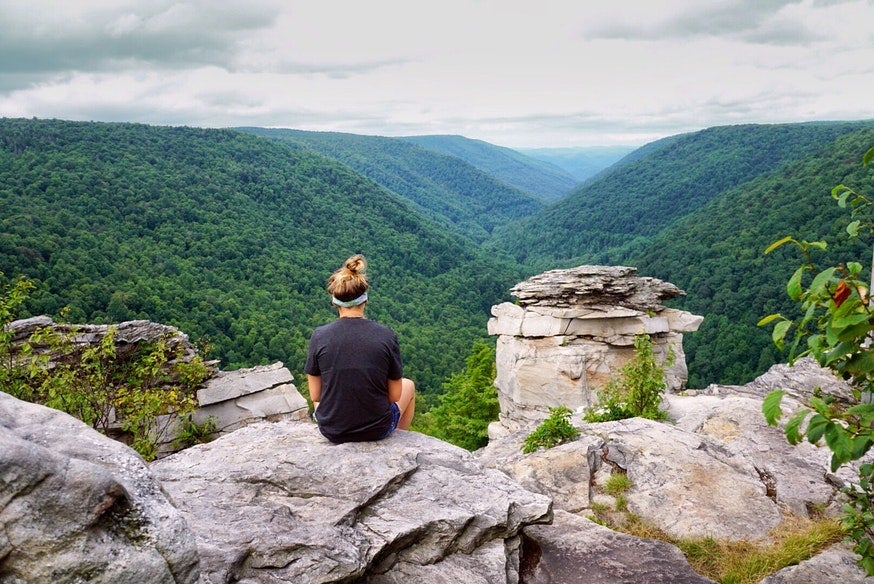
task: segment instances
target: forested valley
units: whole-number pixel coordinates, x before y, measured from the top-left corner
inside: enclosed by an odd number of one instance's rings
[[[785,283],[802,259],[789,248],[767,257],[763,253],[770,243],[787,235],[810,240],[826,239],[829,247],[818,259],[823,265],[850,257],[870,266],[870,250],[848,241],[844,230],[851,219],[830,197],[831,188],[842,182],[870,195],[872,191],[872,169],[861,164],[862,156],[874,142],[874,122],[734,126],[718,127],[656,141],[629,155],[596,180],[588,183],[539,213],[500,228],[486,244],[511,255],[531,272],[588,263],[635,266],[641,274],[671,281],[687,293],[671,305],[705,316],[701,329],[684,337],[690,387],[700,388],[712,383],[743,384],[788,357],[775,352],[769,330],[756,327],[757,320],[769,313],[795,311],[785,292]]]
[[[459,140],[433,141],[248,128],[244,131],[2,118],[0,134],[0,284],[22,275],[37,283],[21,316],[44,314],[77,322],[116,322],[140,317],[176,326],[209,349],[225,370],[282,360],[299,379],[310,331],[333,318],[325,287],[326,278],[347,256],[361,252],[369,258],[372,287],[369,315],[399,332],[407,371],[426,396],[440,394],[445,380],[462,369],[473,347],[481,353],[490,306],[507,299],[511,285],[539,271],[588,263],[635,265],[640,274],[669,280],[688,293],[674,305],[706,317],[700,330],[684,338],[691,386],[746,382],[783,357],[772,348],[768,330],[755,327],[757,320],[770,312],[791,311],[784,284],[799,260],[788,247],[765,257],[765,246],[786,235],[829,241],[823,263],[851,253],[867,266],[871,251],[851,246],[841,234],[850,218],[828,195],[840,181],[872,193],[871,170],[860,165],[861,156],[874,142],[874,123],[833,123],[719,127],[665,139],[642,147],[597,177],[560,198],[505,183],[478,144],[462,158],[431,148],[459,147]],[[529,180],[555,181],[555,170],[534,165]]]
[[[438,391],[444,378],[463,367],[473,340],[484,337],[490,305],[507,298],[507,290],[522,274],[519,268],[488,256],[471,242],[422,217],[410,202],[330,159],[280,143],[234,131],[119,124],[0,119],[0,269],[6,282],[20,274],[38,284],[25,307],[27,314],[65,315],[71,322],[115,322],[131,319],[148,319],[175,326],[205,345],[225,370],[282,360],[300,380],[308,337],[313,327],[330,321],[333,314],[325,287],[328,275],[353,253],[366,254],[372,287],[369,315],[398,331],[409,375],[414,376],[425,393]]]

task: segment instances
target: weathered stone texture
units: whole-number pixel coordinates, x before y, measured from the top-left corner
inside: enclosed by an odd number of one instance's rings
[[[432,574],[436,581],[515,582],[518,578],[518,543],[513,543],[524,525],[551,520],[551,499],[525,490],[501,473],[484,468],[466,451],[420,434],[399,431],[384,441],[335,445],[322,438],[313,424],[297,422],[254,423],[205,445],[194,447],[151,464],[153,469],[197,536],[205,584],[218,584],[242,580],[298,583],[343,581],[366,577],[375,582],[403,581],[412,574]]]
[[[96,432],[81,422],[59,411],[20,401],[0,391],[0,535],[0,581],[12,583],[27,582],[133,584],[148,582],[195,583],[198,579],[198,557],[194,539],[180,513],[169,503],[151,472],[133,450]]]
[[[555,270],[541,274],[517,285],[510,292],[519,299],[520,305],[505,303],[493,307],[488,329],[490,335],[497,335],[497,386],[501,408],[500,421],[510,431],[547,416],[548,408],[563,405],[573,409],[593,407],[597,403],[597,390],[604,386],[633,355],[635,336],[643,333],[651,335],[657,357],[664,361],[669,353],[674,354],[674,364],[665,370],[669,389],[676,390],[683,386],[688,376],[682,344],[682,333],[697,330],[703,318],[681,311],[665,308],[660,302],[683,293],[673,285],[651,278],[637,277],[634,267],[580,266],[569,270]],[[495,438],[501,431],[495,427],[490,435]]]

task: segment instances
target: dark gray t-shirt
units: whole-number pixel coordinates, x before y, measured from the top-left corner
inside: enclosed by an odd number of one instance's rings
[[[307,374],[320,376],[322,381],[321,400],[316,414],[321,433],[332,442],[342,442],[376,440],[384,436],[391,426],[393,415],[388,397],[387,379],[401,379],[403,372],[400,351],[396,334],[389,328],[364,318],[339,318],[329,324],[316,328],[311,336],[305,370]]]

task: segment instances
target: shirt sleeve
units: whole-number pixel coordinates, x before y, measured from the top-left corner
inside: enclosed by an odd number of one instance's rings
[[[388,379],[399,379],[403,377],[403,367],[400,349],[398,339],[396,334],[392,333],[390,348],[390,358],[388,374]]]
[[[321,371],[318,364],[316,353],[317,353],[316,349],[317,343],[316,335],[314,332],[310,340],[304,371],[307,374],[317,376],[321,376]]]

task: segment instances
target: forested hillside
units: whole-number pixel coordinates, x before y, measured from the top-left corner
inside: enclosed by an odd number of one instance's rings
[[[372,288],[370,316],[398,330],[409,376],[415,377],[424,391],[435,391],[449,374],[460,369],[474,339],[484,337],[489,307],[504,297],[519,275],[416,214],[412,205],[334,161],[275,142],[233,131],[36,120],[4,119],[0,121],[0,268],[4,281],[20,274],[37,281],[39,287],[26,306],[30,314],[58,315],[66,306],[72,322],[100,322],[144,318],[178,326],[195,340],[208,341],[225,369],[280,360],[299,376],[310,331],[333,318],[325,288],[327,276],[352,253],[363,252],[370,260]]]
[[[340,162],[411,202],[419,213],[454,232],[480,243],[489,236],[496,227],[532,214],[542,208],[543,202],[532,195],[505,184],[458,158],[433,152],[401,139],[348,134],[281,129],[241,128],[240,130],[260,136],[274,138],[298,148],[312,151]]]
[[[772,242],[787,235],[810,241],[825,240],[829,249],[813,258],[819,266],[835,265],[839,262],[856,261],[870,267],[872,242],[849,242],[845,229],[850,220],[849,211],[840,209],[830,195],[832,187],[842,182],[870,196],[874,191],[874,168],[861,166],[861,157],[874,143],[874,123],[869,128],[840,137],[834,144],[726,192],[661,234],[640,253],[628,260],[645,274],[668,280],[685,290],[688,295],[677,305],[706,317],[700,329],[684,338],[691,387],[700,387],[713,382],[741,383],[750,380],[778,361],[785,361],[786,355],[777,355],[770,338],[770,327],[758,328],[755,322],[774,311],[793,316],[798,307],[787,298],[786,282],[803,260],[794,245],[765,256],[763,251]]]
[[[638,159],[634,153],[616,170],[582,187],[536,215],[499,230],[489,243],[497,249],[509,251],[515,259],[537,270],[586,263],[619,264],[643,250],[658,234],[678,220],[735,187],[793,160],[797,160],[819,150],[840,136],[860,128],[860,124],[840,123],[817,124],[754,125],[718,127],[662,141],[658,148],[644,147],[648,153]]]
[[[722,127],[660,140],[635,151],[605,175],[530,217],[543,203],[488,176],[458,158],[435,153],[403,140],[282,130],[257,132],[281,139],[268,139],[235,131],[32,120],[4,120],[0,120],[0,266],[6,280],[21,273],[40,284],[26,310],[55,316],[66,306],[73,322],[100,322],[144,318],[178,326],[194,339],[209,341],[225,369],[281,360],[299,375],[310,330],[333,317],[324,290],[326,276],[348,256],[361,251],[370,259],[373,291],[370,315],[398,330],[409,372],[426,392],[438,391],[443,380],[461,368],[474,340],[485,336],[490,306],[506,298],[511,285],[541,270],[587,263],[634,265],[643,274],[668,280],[688,292],[676,305],[706,317],[700,330],[684,339],[692,386],[745,382],[781,358],[770,345],[769,332],[754,325],[766,313],[793,310],[785,299],[785,282],[799,261],[788,247],[766,258],[762,252],[769,243],[786,235],[829,239],[829,262],[852,255],[867,265],[871,250],[852,248],[840,235],[849,218],[828,197],[832,185],[845,181],[873,193],[871,169],[860,166],[860,155],[874,143],[874,122]],[[524,267],[499,260],[510,250]],[[351,170],[356,166],[368,170],[377,182]],[[478,246],[494,230],[500,233]]]
[[[504,228],[490,243],[528,264],[529,272],[584,263],[632,265],[642,274],[668,280],[686,291],[687,296],[674,304],[706,318],[699,331],[684,337],[690,387],[702,387],[710,383],[745,383],[787,356],[777,354],[770,340],[770,330],[755,327],[760,317],[773,312],[794,310],[786,297],[785,283],[800,261],[788,248],[766,258],[762,252],[773,241],[790,234],[803,238],[829,237],[831,260],[845,259],[849,244],[840,236],[850,217],[828,197],[833,185],[849,181],[871,191],[871,169],[861,167],[861,156],[874,142],[874,122],[721,127],[660,140],[629,155],[610,172],[530,218]],[[853,258],[868,264],[871,252],[856,249]]]
[[[501,181],[549,202],[557,200],[573,190],[580,181],[560,167],[546,161],[525,155],[515,150],[456,135],[426,135],[424,136],[411,136],[404,139],[432,151],[460,158]]]

